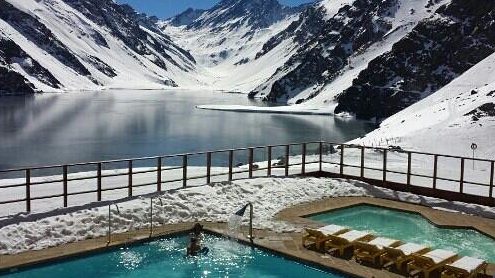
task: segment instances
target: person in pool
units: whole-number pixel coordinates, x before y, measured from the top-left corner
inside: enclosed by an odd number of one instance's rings
[[[209,249],[207,247],[203,247],[201,246],[201,242],[203,227],[200,223],[196,223],[193,227],[190,239],[190,242],[187,248],[187,255],[190,256],[195,256],[200,254],[204,255],[208,253]]]

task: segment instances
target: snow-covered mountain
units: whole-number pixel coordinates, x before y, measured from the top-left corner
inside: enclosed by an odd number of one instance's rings
[[[22,0],[0,0],[0,85],[0,93],[31,93],[35,91],[84,90],[98,90],[110,87],[157,88],[188,85],[193,80],[187,72],[195,70],[195,62],[192,55],[178,46],[156,27],[156,19],[137,14],[130,6],[116,4],[113,0]]]
[[[274,51],[259,60],[256,55],[262,48],[265,43],[278,33],[287,28],[293,21],[297,20],[301,11],[305,9],[307,5],[292,8],[281,5],[277,0],[225,0],[206,11],[189,9],[177,16],[160,23],[162,30],[176,40],[177,44],[186,49],[193,55],[197,63],[199,85],[212,89],[234,91],[247,93],[271,76],[290,56],[293,48],[291,44],[282,45]]]
[[[487,57],[438,91],[385,120],[380,127],[363,138],[357,139],[352,143],[363,143],[367,145],[376,145],[380,143],[393,140],[405,148],[440,153],[468,156],[473,155],[470,146],[475,142],[478,146],[478,154],[485,158],[492,158],[495,154],[495,99],[495,53]]]
[[[353,114],[361,118],[386,118],[422,100],[437,96],[458,82],[467,82],[465,75],[474,69],[487,69],[478,66],[495,52],[495,2],[480,0],[321,0],[310,5],[287,7],[274,0],[223,0],[209,10],[190,9],[166,21],[136,13],[130,6],[116,4],[113,0],[0,0],[0,93],[75,90],[98,90],[108,88],[163,88],[169,86],[242,92],[254,98],[285,103],[292,107],[265,108],[266,112],[275,108],[276,112],[333,113]],[[481,103],[471,109],[471,115],[489,115],[490,103]],[[242,111],[249,111],[251,107],[241,107]]]
[[[391,50],[372,60],[353,82],[338,98],[337,113],[344,111],[353,113],[362,118],[369,118],[374,117],[385,118],[394,114],[429,95],[436,92],[488,56],[495,52],[495,1],[471,1],[453,0],[452,2],[437,9],[433,16],[419,22],[414,29],[398,42],[394,44]]]

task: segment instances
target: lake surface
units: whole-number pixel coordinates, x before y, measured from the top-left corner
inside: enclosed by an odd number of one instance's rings
[[[196,109],[196,105],[209,104],[254,104],[244,95],[212,92],[169,91],[116,91],[54,94],[45,94],[25,97],[21,96],[0,97],[0,169],[6,169],[23,167],[128,158],[250,146],[324,140],[342,142],[361,136],[371,130],[371,124],[359,121],[338,119],[330,116],[265,114],[212,111]]]

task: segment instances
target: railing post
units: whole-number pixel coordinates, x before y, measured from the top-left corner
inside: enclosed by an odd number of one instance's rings
[[[111,205],[108,205],[108,223],[107,240],[107,244],[108,246],[111,242]]]
[[[322,172],[323,166],[323,143],[321,140],[319,143],[319,172]]]
[[[411,172],[412,164],[411,166],[412,162],[412,153],[410,152],[408,152],[408,157],[407,174],[407,184],[408,186],[411,185]]]
[[[63,199],[64,207],[67,207],[68,205],[68,169],[67,165],[64,165],[63,168]]]
[[[268,146],[268,161],[267,172],[267,176],[271,176],[272,170],[272,146]]]
[[[248,174],[249,178],[253,178],[253,156],[254,150],[253,148],[249,148],[248,151]]]
[[[30,188],[31,184],[31,171],[30,169],[26,169],[25,175],[26,183],[26,210],[27,212],[31,212],[31,192]]]
[[[234,150],[229,150],[229,164],[228,166],[229,170],[228,177],[228,181],[232,181],[233,179],[233,162]]]
[[[132,190],[133,184],[133,162],[134,161],[130,160],[128,162],[128,196],[131,197],[132,197],[133,193],[133,188]]]
[[[438,155],[434,155],[434,161],[433,178],[433,189],[436,189],[437,187],[437,183],[438,167],[437,169],[438,163]]]
[[[150,237],[152,236],[153,232],[153,197],[151,197],[150,200]]]
[[[387,179],[387,149],[384,149],[383,154],[383,183],[386,183]]]
[[[363,178],[364,178],[365,166],[365,148],[363,145],[361,148],[361,160],[360,177]]]
[[[286,145],[285,152],[285,175],[286,177],[289,176],[289,159],[290,149],[290,145]]]
[[[97,165],[97,200],[100,201],[102,200],[102,165],[103,164],[99,163]]]
[[[490,182],[490,186],[489,191],[490,189],[489,196],[491,199],[493,196],[494,185],[495,169],[495,161],[492,161],[491,163],[491,167]]]
[[[212,157],[212,153],[211,152],[207,152],[207,160],[206,179],[206,183],[209,184],[211,183],[211,168],[212,160],[211,162]]]
[[[162,157],[158,157],[157,162],[157,192],[161,192],[162,190]]]
[[[344,150],[345,146],[342,144],[340,146],[341,151],[340,156],[340,175],[343,176],[344,172]]]
[[[306,157],[307,145],[308,144],[304,143],[302,145],[302,160],[301,171],[302,175],[305,175],[306,173]]]
[[[183,170],[183,180],[182,178],[183,183],[182,187],[185,188],[187,187],[187,171],[188,161],[188,157],[189,156],[185,155],[183,157],[183,166],[182,164]]]
[[[460,182],[460,193],[463,193],[464,191],[464,173],[465,163],[465,159],[463,158],[461,158],[461,165]]]

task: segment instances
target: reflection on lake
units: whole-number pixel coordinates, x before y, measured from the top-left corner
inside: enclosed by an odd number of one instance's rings
[[[346,121],[328,116],[237,113],[194,109],[196,105],[207,104],[253,104],[243,95],[206,92],[172,91],[127,91],[54,94],[47,94],[25,97],[0,97],[0,169],[125,158],[148,156],[249,146],[321,140],[343,142],[362,135],[371,129],[369,124],[356,121]]]

